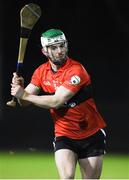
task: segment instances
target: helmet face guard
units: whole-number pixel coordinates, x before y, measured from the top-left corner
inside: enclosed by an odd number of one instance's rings
[[[64,34],[61,30],[57,29],[51,29],[47,31],[42,34],[41,39],[41,44],[43,48],[47,47],[48,46],[53,45],[58,43],[67,42],[66,38]]]

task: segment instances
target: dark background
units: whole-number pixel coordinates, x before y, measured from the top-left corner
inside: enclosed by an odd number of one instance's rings
[[[48,111],[34,106],[23,108],[18,107],[13,109],[6,106],[6,102],[11,99],[10,92],[10,86],[12,74],[15,70],[18,53],[20,29],[20,22],[19,13],[21,8],[26,4],[31,2],[39,4],[42,10],[42,16],[31,33],[25,57],[23,75],[25,79],[25,86],[29,83],[32,73],[41,63],[45,62],[45,57],[41,55],[40,34],[50,28],[58,28],[63,30],[69,41],[69,56],[78,60],[84,65],[91,76],[93,87],[94,96],[98,109],[104,118],[107,124],[106,132],[107,132],[107,152],[124,153],[128,153],[129,131],[129,113],[128,109],[129,76],[129,17],[129,5],[128,1],[103,0],[97,1],[93,0],[89,1],[56,1],[48,1],[44,0],[36,1],[13,1],[15,0],[9,1],[6,0],[2,2],[0,7],[1,11],[0,47],[0,99],[0,148],[13,150],[18,149],[29,149],[35,148],[41,150],[52,150],[53,133],[53,123]]]

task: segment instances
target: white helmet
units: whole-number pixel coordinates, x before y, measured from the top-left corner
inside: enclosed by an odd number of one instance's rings
[[[51,29],[49,30],[45,31],[47,32],[42,33],[41,38],[41,44],[43,48],[44,48],[51,45],[63,42],[67,42],[66,38],[64,34],[61,30],[57,29]]]

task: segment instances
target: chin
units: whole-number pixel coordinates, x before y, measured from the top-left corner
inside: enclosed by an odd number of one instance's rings
[[[54,64],[57,65],[63,65],[66,61],[66,56],[65,58],[61,58],[63,59],[53,61]]]

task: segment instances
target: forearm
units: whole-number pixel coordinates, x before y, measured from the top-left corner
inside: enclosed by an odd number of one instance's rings
[[[53,95],[40,95],[42,96],[34,95],[30,94],[26,92],[25,91],[23,95],[20,99],[23,101],[26,101],[40,107],[47,109],[53,108],[57,108],[62,104],[57,101],[55,96]]]
[[[73,97],[74,93],[62,86],[59,87],[56,91],[54,95],[40,95],[42,96],[37,95],[37,91],[34,85],[31,84],[25,89],[19,85],[12,84],[11,93],[11,95],[15,96],[15,97],[20,99],[21,102],[22,100],[33,104],[40,107],[48,109],[53,108],[57,109],[62,106],[66,102]]]

